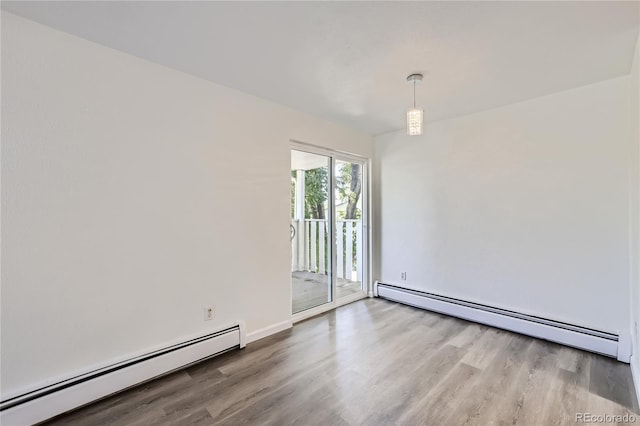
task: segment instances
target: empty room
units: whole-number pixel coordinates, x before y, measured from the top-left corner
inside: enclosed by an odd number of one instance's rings
[[[640,1],[1,1],[1,150],[0,425],[48,425],[517,425],[632,424],[640,422]]]

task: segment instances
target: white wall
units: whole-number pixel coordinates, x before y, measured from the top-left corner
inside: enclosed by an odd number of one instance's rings
[[[63,377],[154,346],[213,329],[236,320],[244,320],[250,332],[290,321],[289,198],[290,194],[289,139],[295,139],[367,156],[373,152],[371,137],[211,83],[136,58],[2,12],[2,393],[4,397],[57,377]],[[217,310],[215,321],[203,322],[203,307],[214,304]]]
[[[631,104],[630,112],[632,127],[631,141],[632,145],[632,153],[630,157],[631,170],[630,179],[630,248],[631,258],[630,267],[631,305],[631,322],[633,354],[631,361],[637,394],[640,398],[640,335],[639,331],[640,319],[640,37],[637,42],[630,76],[631,82],[631,88],[630,92]]]
[[[378,189],[376,201],[376,222],[379,247],[376,277],[385,282],[460,298],[608,331],[629,333],[629,255],[628,192],[630,115],[628,101],[630,77],[622,77],[572,90],[459,118],[426,124],[426,135],[410,138],[402,131],[376,137],[375,152]],[[401,271],[407,271],[407,281],[400,281]]]

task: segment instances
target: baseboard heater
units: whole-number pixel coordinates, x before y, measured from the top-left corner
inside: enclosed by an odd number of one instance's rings
[[[20,425],[31,425],[37,423],[157,377],[236,348],[245,347],[245,331],[242,323],[230,327],[157,350],[44,387],[0,401],[0,424],[9,426]]]
[[[630,340],[618,335],[583,327],[537,317],[480,304],[435,294],[408,289],[378,282],[376,286],[378,297],[424,309],[507,330],[609,356],[628,363],[631,353]]]

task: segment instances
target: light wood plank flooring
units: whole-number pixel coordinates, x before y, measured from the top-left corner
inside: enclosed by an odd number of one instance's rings
[[[366,299],[299,323],[292,329],[258,341],[241,350],[236,350],[116,395],[56,419],[49,424],[68,425],[237,425],[241,424],[360,425],[473,425],[502,424],[531,425],[574,424],[577,412],[588,412],[595,415],[638,413],[629,366],[611,359],[547,342],[378,299]]]

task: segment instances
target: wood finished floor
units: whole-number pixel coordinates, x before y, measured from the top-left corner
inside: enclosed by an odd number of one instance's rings
[[[544,425],[574,424],[576,412],[613,415],[638,412],[629,366],[611,359],[532,338],[378,299],[366,299],[299,323],[295,327],[236,350],[108,398],[53,420],[51,425],[238,425],[242,424],[359,425],[485,425],[489,424]]]

